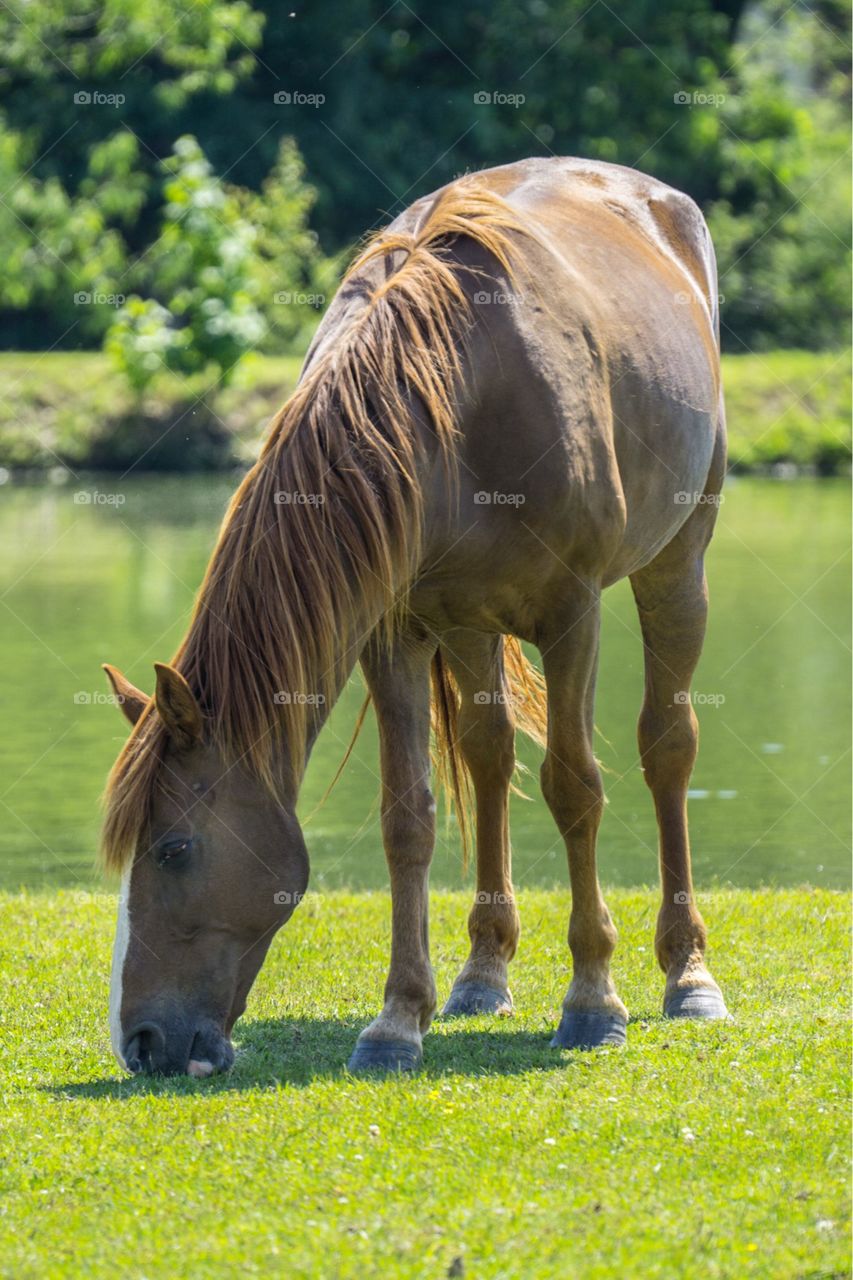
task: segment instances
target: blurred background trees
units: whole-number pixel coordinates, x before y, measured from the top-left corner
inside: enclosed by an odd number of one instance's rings
[[[136,291],[121,301],[117,316],[106,333],[105,344],[135,391],[142,392],[162,369],[188,377],[212,371],[216,388],[227,386],[242,356],[263,346],[271,333],[279,350],[306,345],[331,283],[331,265],[320,254],[316,235],[305,225],[315,194],[303,181],[303,167],[293,140],[284,140],[276,165],[258,193],[223,183],[213,172],[196,139],[188,135],[177,139],[172,155],[162,162],[161,223],[153,243],[122,275]],[[287,290],[276,287],[286,281]]]
[[[186,9],[171,0],[11,0],[0,12],[5,60],[0,75],[0,228],[6,255],[0,290],[0,345],[9,348],[97,348],[105,341],[139,391],[160,365],[185,375],[206,369],[224,383],[244,352],[302,350],[350,247],[363,233],[460,172],[531,155],[578,154],[635,166],[689,191],[707,212],[719,251],[725,346],[730,350],[837,346],[847,338],[849,242],[847,6],[840,0],[740,2],[736,0],[628,0],[618,7],[581,0],[435,0],[421,15],[412,4],[357,0],[291,10],[266,0],[199,0]]]

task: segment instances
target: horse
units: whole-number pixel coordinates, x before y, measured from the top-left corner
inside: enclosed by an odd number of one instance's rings
[[[470,804],[475,819],[476,891],[468,922],[470,952],[443,1008],[446,1017],[512,1011],[508,972],[521,932],[512,881],[508,814],[517,727],[544,744],[540,786],[567,849],[572,901],[567,935],[573,971],[552,1045],[571,1050],[625,1044],[628,1015],[609,970],[617,935],[596,875],[596,839],[605,797],[593,746],[593,716],[602,592],[628,576],[642,625],[646,682],[637,732],[641,762],[656,810],[662,894],[654,945],[664,976],[663,1013],[671,1018],[726,1018],[726,1005],[705,961],[706,931],[692,886],[686,798],[699,735],[689,685],[701,650],[708,611],[703,557],[713,530],[726,459],[715,257],[705,222],[691,198],[635,170],[585,159],[531,159],[462,177],[412,204],[357,255],[316,332],[297,384],[228,508],[183,642],[170,664],[155,664],[156,690],[149,698],[109,664],[105,669],[132,731],[107,781],[102,847],[105,864],[122,874],[110,993],[111,1039],[118,1060],[129,1072],[210,1076],[233,1063],[231,1033],[275,933],[292,915],[308,884],[308,854],[295,809],[309,753],[342,687],[359,661],[378,722],[381,763],[381,827],[391,889],[390,963],[381,1012],[358,1036],[348,1068],[393,1073],[418,1068],[438,997],[429,957],[428,878],[435,833],[432,755],[463,820]],[[539,649],[541,673],[524,654],[521,642]]]

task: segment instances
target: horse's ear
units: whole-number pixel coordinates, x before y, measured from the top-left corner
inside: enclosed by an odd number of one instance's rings
[[[119,706],[125,716],[131,724],[135,724],[138,720],[149,701],[149,697],[137,688],[116,668],[108,664],[102,664],[112,688]]]
[[[199,742],[203,735],[203,717],[197,702],[184,677],[170,665],[155,663],[156,680],[155,703],[157,710],[176,746],[182,750],[187,750]]]

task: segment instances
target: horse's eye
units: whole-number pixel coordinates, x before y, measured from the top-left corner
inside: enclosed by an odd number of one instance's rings
[[[158,848],[158,865],[162,867],[166,865],[176,866],[184,860],[191,847],[193,841],[189,838],[173,838],[163,842]]]

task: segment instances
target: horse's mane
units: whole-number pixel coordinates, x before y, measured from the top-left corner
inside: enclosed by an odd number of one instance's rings
[[[208,735],[228,764],[241,760],[277,795],[275,763],[284,741],[298,777],[318,698],[332,699],[339,692],[342,652],[355,646],[359,652],[379,616],[391,633],[420,554],[423,510],[418,464],[426,438],[413,423],[413,399],[426,411],[437,451],[451,478],[455,471],[455,392],[468,316],[467,296],[450,252],[453,240],[463,236],[478,242],[510,273],[511,231],[527,231],[521,218],[503,200],[468,178],[443,191],[415,232],[379,231],[351,266],[343,282],[354,280],[373,259],[384,258],[387,274],[352,323],[317,356],[274,421],[261,454],[232,499],[202,585],[186,637],[172,662],[190,684],[206,716]],[[102,849],[107,866],[118,869],[129,863],[149,816],[166,748],[166,731],[151,701],[136,724],[108,779]]]

